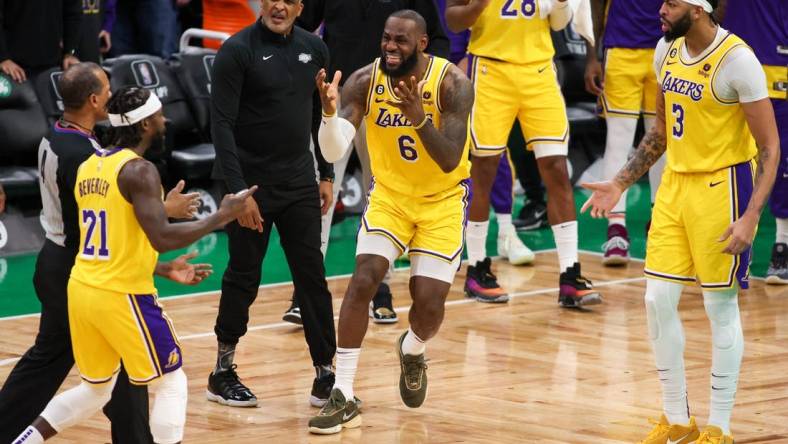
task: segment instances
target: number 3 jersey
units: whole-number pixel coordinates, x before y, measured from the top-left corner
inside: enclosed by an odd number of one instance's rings
[[[748,127],[741,103],[757,101],[768,97],[763,69],[749,47],[738,37],[719,27],[717,36],[709,48],[694,58],[689,58],[683,36],[669,43],[661,40],[655,52],[655,68],[664,95],[667,147],[667,167],[678,173],[712,172],[751,160],[757,155],[756,145]]]
[[[466,138],[459,165],[451,172],[445,174],[428,153],[414,126],[421,122],[410,122],[397,107],[389,105],[387,101],[399,102],[393,91],[392,81],[379,67],[381,62],[379,58],[373,62],[373,72],[368,92],[365,118],[366,134],[372,173],[376,182],[405,195],[417,197],[433,195],[457,186],[470,175],[470,164],[468,152],[468,136]],[[449,60],[428,55],[429,61],[423,79],[427,81],[423,88],[421,99],[425,114],[431,120],[433,125],[440,130],[442,108],[440,93],[440,85],[450,66]]]
[[[155,294],[153,275],[158,255],[138,222],[133,207],[120,192],[118,186],[118,174],[128,162],[140,157],[129,149],[116,148],[112,150],[97,151],[79,166],[74,192],[77,204],[80,229],[80,246],[70,278],[90,286],[125,294]]]

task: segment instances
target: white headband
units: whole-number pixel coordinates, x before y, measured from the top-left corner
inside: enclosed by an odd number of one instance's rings
[[[702,7],[707,13],[712,13],[714,8],[712,6],[707,0],[682,0],[686,3],[693,5]]]
[[[151,92],[146,102],[141,106],[128,112],[121,114],[108,114],[109,119],[111,126],[116,127],[129,126],[135,124],[144,119],[151,116],[162,108],[162,105],[159,99],[155,93]]]

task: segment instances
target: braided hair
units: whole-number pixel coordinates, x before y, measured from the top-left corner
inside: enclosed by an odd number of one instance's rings
[[[122,115],[144,105],[148,99],[151,93],[149,90],[137,87],[124,87],[114,93],[107,106],[109,113]],[[142,140],[144,131],[142,125],[142,121],[128,126],[112,127],[107,131],[104,142],[104,146],[112,146],[128,148],[138,146]]]

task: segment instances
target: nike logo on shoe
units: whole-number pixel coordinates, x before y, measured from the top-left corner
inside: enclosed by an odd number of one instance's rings
[[[263,61],[265,61],[271,58],[272,56],[273,58],[273,53],[272,55],[264,56],[262,57]]]
[[[347,412],[345,413],[344,413],[342,418],[343,422],[348,420],[352,418],[353,417],[353,413],[349,414]]]
[[[672,440],[669,438],[668,437],[667,444],[678,444],[688,437],[691,434],[689,433],[688,433],[676,440]]]
[[[710,182],[709,186],[712,187],[714,187],[724,182],[724,179],[723,181],[715,182]]]

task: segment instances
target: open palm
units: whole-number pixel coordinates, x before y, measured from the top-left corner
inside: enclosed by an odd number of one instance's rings
[[[196,285],[212,274],[212,264],[199,263],[195,264],[187,262],[197,256],[197,252],[194,251],[183,255],[170,262],[170,269],[167,277],[176,282],[187,285]]]
[[[580,184],[584,188],[592,191],[592,194],[584,204],[581,209],[581,213],[591,208],[591,217],[598,218],[608,217],[610,213],[621,198],[623,190],[609,180],[604,182],[584,183]]]

